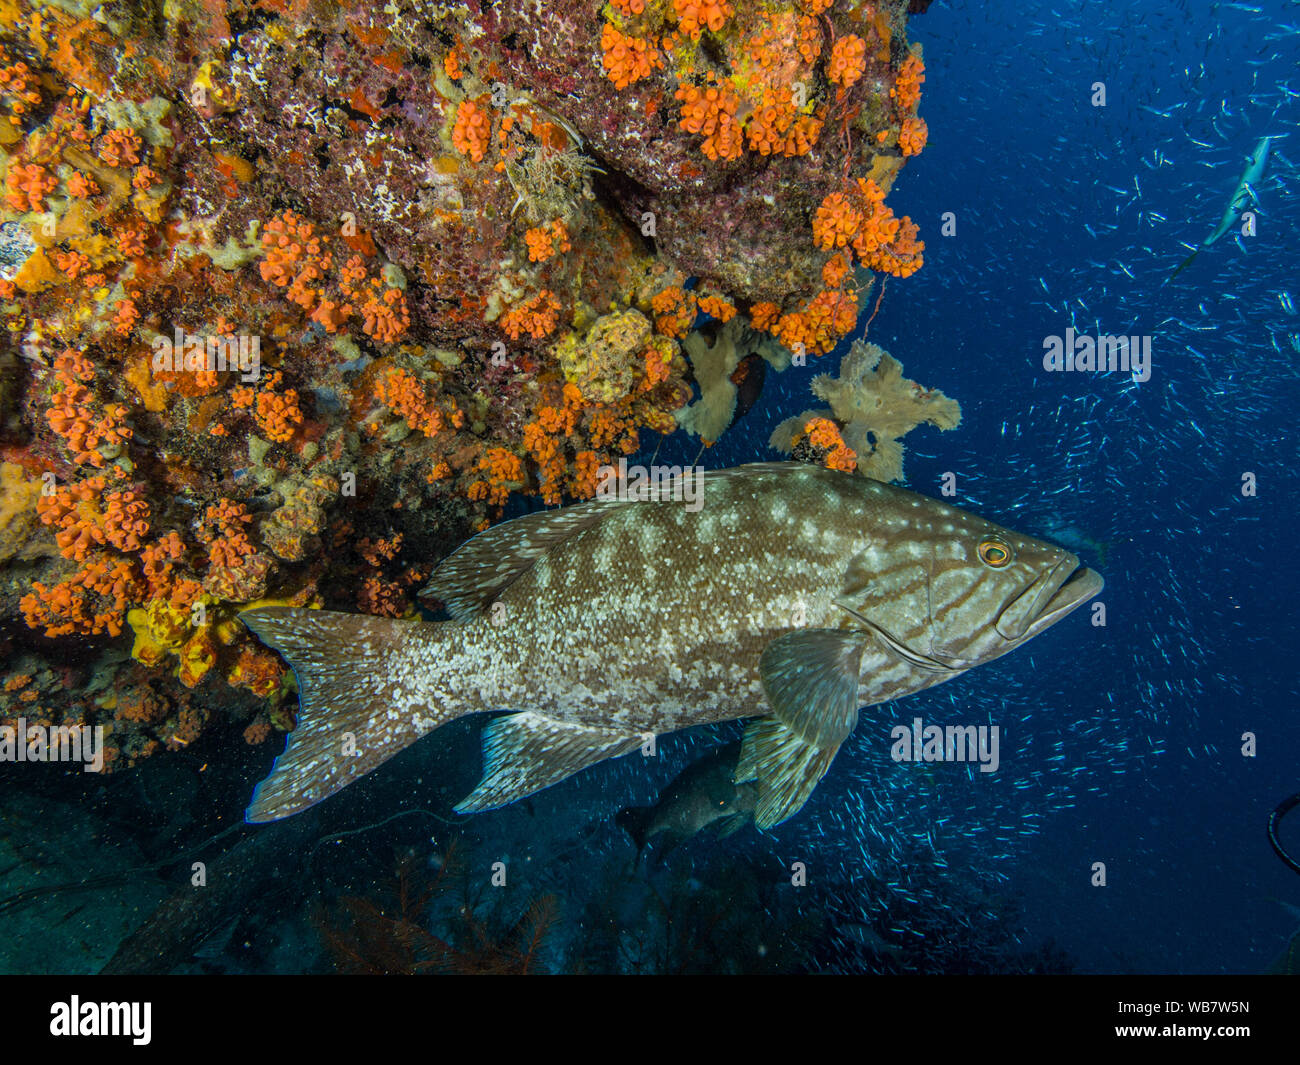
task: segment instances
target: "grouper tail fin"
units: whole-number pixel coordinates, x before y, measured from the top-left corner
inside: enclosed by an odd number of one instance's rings
[[[239,617],[257,636],[288,659],[297,680],[300,702],[296,725],[268,777],[257,786],[245,818],[250,823],[272,822],[307,809],[364,775],[455,714],[441,714],[423,723],[393,716],[396,651],[416,636],[416,629],[437,628],[423,623],[308,609],[272,607],[245,611]]]

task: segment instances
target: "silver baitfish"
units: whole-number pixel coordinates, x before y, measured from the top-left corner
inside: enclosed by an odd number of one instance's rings
[[[252,822],[273,821],[312,806],[367,773],[436,727],[465,714],[514,709],[485,727],[483,778],[457,811],[486,811],[518,800],[596,763],[637,750],[652,736],[706,723],[754,717],[745,734],[735,781],[756,783],[755,824],[768,828],[798,812],[857,723],[859,709],[933,686],[1004,654],[1036,636],[1100,591],[1103,579],[1066,550],[1004,529],[968,512],[887,484],[801,463],[769,463],[702,474],[700,508],[679,502],[603,499],[525,516],[479,534],[441,564],[423,593],[444,603],[454,620],[432,623],[292,608],[255,608],[240,617],[293,666],[301,693],[298,726],[246,812]]]

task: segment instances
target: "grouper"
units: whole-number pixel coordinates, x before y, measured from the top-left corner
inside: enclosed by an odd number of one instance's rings
[[[641,852],[652,839],[663,838],[665,852],[708,829],[714,830],[719,839],[725,839],[742,828],[752,819],[756,798],[756,785],[752,782],[736,783],[734,777],[741,749],[739,741],[717,747],[687,767],[665,786],[655,802],[650,806],[624,808],[615,816],[616,823],[626,831]]]
[[[457,812],[482,812],[517,801],[606,759],[653,748],[653,736],[702,724],[750,717],[734,779],[756,784],[755,825],[768,829],[799,811],[858,722],[859,710],[936,685],[1009,652],[1039,634],[1099,592],[1103,579],[1066,550],[1006,529],[937,500],[856,475],[798,463],[767,463],[702,474],[696,500],[603,498],[521,517],[481,533],[440,564],[422,595],[443,604],[452,620],[430,623],[279,606],[245,611],[240,617],[262,640],[283,654],[295,672],[301,698],[296,728],[246,811],[249,822],[273,822],[329,797],[436,728],[463,715],[504,710],[483,731],[483,776]]]

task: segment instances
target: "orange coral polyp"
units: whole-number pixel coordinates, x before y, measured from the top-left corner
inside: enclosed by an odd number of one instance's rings
[[[923,265],[922,254],[925,245],[917,239],[917,227],[908,217],[898,219],[883,203],[884,193],[872,180],[860,178],[827,196],[814,215],[812,227],[815,245],[826,251],[850,245],[861,263],[871,269],[901,277],[909,276]]]
[[[915,116],[910,116],[902,122],[898,140],[899,148],[903,156],[908,157],[918,155],[924,148],[928,139],[928,127],[925,121]]]
[[[372,296],[362,305],[363,331],[381,342],[394,343],[403,336],[411,323],[403,292],[399,289],[389,288],[383,291],[382,296]]]
[[[850,272],[850,263],[847,253],[842,253],[833,257],[823,266],[822,273],[823,282],[828,288],[835,289],[839,288]]]
[[[866,44],[859,36],[848,34],[838,39],[833,46],[830,59],[827,66],[827,75],[830,80],[846,89],[850,87],[860,79],[865,70]]]
[[[521,304],[513,307],[502,315],[500,320],[502,328],[511,339],[519,339],[525,332],[537,340],[542,339],[554,330],[558,322],[560,304],[555,294],[547,290],[543,290]]]
[[[107,165],[111,167],[133,166],[139,163],[139,152],[142,146],[142,142],[139,136],[133,129],[114,129],[103,135],[99,147],[99,157]]]
[[[857,466],[857,454],[844,443],[839,427],[831,420],[821,417],[813,417],[805,424],[802,431],[794,437],[796,443],[802,439],[806,439],[810,445],[825,452],[824,465],[829,468],[853,473]]]
[[[685,337],[694,321],[697,311],[697,298],[694,292],[688,292],[677,286],[673,286],[660,291],[651,299],[651,308],[656,315],[655,328],[661,334],[679,339]]]
[[[464,100],[458,106],[452,132],[452,142],[457,151],[467,156],[475,163],[483,161],[490,138],[491,130],[490,118],[485,108],[474,100]]]
[[[26,63],[20,62],[0,66],[0,92],[5,98],[5,102],[14,116],[20,117],[28,112],[31,107],[40,103],[39,79]],[[11,57],[0,49],[0,62],[5,62]]]
[[[285,442],[292,439],[297,427],[304,419],[298,405],[296,390],[290,389],[282,394],[263,392],[258,394],[255,405],[255,412],[259,426],[269,439],[276,442]]]
[[[119,404],[105,404],[99,416],[91,405],[95,398],[84,383],[94,380],[94,365],[79,351],[68,349],[56,358],[54,378],[59,387],[46,411],[47,422],[52,430],[64,439],[78,464],[104,467],[105,459],[98,449],[123,445],[133,434],[125,423],[126,408]]]
[[[529,250],[529,260],[535,262],[547,261],[559,251],[568,253],[571,249],[568,232],[562,220],[557,219],[548,226],[531,228],[525,232],[525,241]]]
[[[704,28],[716,33],[720,31],[734,12],[734,7],[726,0],[673,0],[673,7],[678,19],[679,29],[694,40],[698,40]]]
[[[822,39],[819,25],[816,19],[808,14],[800,17],[798,24],[798,35],[796,44],[799,53],[806,63],[813,64],[820,57],[822,49]]]
[[[819,249],[828,250],[845,246],[850,243],[863,223],[863,215],[843,192],[833,192],[826,197],[815,213],[812,224],[814,241]]]
[[[336,257],[326,248],[325,239],[317,236],[313,226],[289,209],[268,223],[262,238],[263,257],[258,267],[262,278],[285,290],[286,297],[308,314],[308,318],[333,334],[346,325],[355,313],[360,317],[363,333],[385,343],[392,343],[404,336],[411,322],[404,292],[400,288],[387,287],[378,277],[369,277],[361,255],[351,254],[338,271],[337,288],[331,276]],[[336,292],[341,298],[326,294]]]
[[[63,557],[78,561],[84,560],[90,548],[104,544],[105,536],[102,526],[102,516],[97,505],[105,486],[105,479],[101,474],[67,486],[58,487],[51,496],[42,495],[37,502],[37,511],[42,523],[55,529],[55,540]]]
[[[126,612],[131,603],[138,601],[144,591],[130,561],[99,557],[87,560],[71,578],[50,587],[38,581],[32,584],[33,591],[22,598],[20,605],[26,622],[30,628],[44,628],[47,636],[54,637],[73,634],[119,636],[124,629]]]
[[[486,475],[486,480],[476,481],[469,486],[467,493],[471,500],[484,500],[495,507],[504,504],[510,492],[524,483],[525,477],[522,460],[512,452],[504,448],[496,447],[487,450],[476,465],[479,472]]]
[[[819,138],[824,123],[817,115],[804,115],[796,110],[790,93],[764,89],[762,105],[752,112],[744,128],[749,149],[764,155],[778,154],[793,157],[807,154]]]
[[[376,398],[397,413],[414,429],[429,437],[435,436],[445,428],[445,420],[434,400],[430,399],[418,379],[406,370],[392,370],[376,383],[374,393]]]
[[[88,177],[79,170],[74,170],[72,177],[68,177],[68,194],[76,199],[85,199],[99,193],[99,187],[94,178]]]
[[[113,319],[114,329],[119,335],[126,336],[131,332],[140,316],[140,312],[134,301],[130,299],[125,299],[116,304]]]
[[[679,86],[674,97],[682,102],[679,125],[682,130],[705,136],[701,149],[708,158],[732,160],[739,158],[743,152],[743,129],[736,116],[740,103],[737,93],[729,84],[711,85],[705,89],[690,85]]]
[[[48,172],[44,167],[34,163],[11,165],[6,175],[6,203],[14,210],[20,212],[45,210],[44,197],[57,187],[58,179]]]
[[[852,332],[857,320],[857,304],[855,296],[850,291],[831,289],[820,292],[800,311],[783,314],[770,330],[786,346],[794,351],[801,349],[818,355],[832,352],[840,339]]]
[[[347,322],[352,309],[350,305],[340,305],[336,302],[329,299],[322,299],[309,316],[311,320],[318,323],[329,333],[334,334]]]
[[[900,67],[894,87],[889,91],[901,111],[915,111],[919,103],[921,95],[921,84],[925,81],[924,64],[919,56],[911,54],[904,61]]]
[[[603,70],[608,78],[619,91],[650,76],[654,69],[663,65],[662,57],[654,47],[651,41],[622,33],[613,24],[606,22],[602,29],[601,42]]]
[[[320,240],[314,235],[314,227],[291,210],[287,210],[269,222],[262,236],[263,258],[259,265],[259,271],[263,279],[283,288],[292,288],[295,295],[301,294],[312,281],[321,279],[332,263],[332,256],[323,250]]]
[[[58,269],[74,280],[90,271],[91,265],[89,258],[82,253],[74,251],[69,252],[56,248],[51,250],[50,255]]]
[[[736,307],[721,297],[717,296],[703,296],[698,298],[697,305],[699,310],[725,323],[732,319],[736,312]]]
[[[109,492],[105,498],[106,506],[103,519],[104,534],[106,542],[124,553],[137,551],[143,546],[140,538],[149,533],[149,504],[132,490]]]
[[[752,305],[749,313],[752,327],[761,331],[770,331],[771,327],[776,323],[780,316],[780,307],[776,303],[768,302],[760,302]]]

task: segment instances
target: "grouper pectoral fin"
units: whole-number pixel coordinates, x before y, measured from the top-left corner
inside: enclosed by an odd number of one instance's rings
[[[756,780],[759,791],[754,814],[756,826],[766,829],[786,820],[801,808],[830,765],[842,742],[853,731],[858,719],[857,694],[860,662],[865,645],[863,633],[841,630],[815,629],[788,633],[769,642],[760,658],[760,671],[764,689],[773,711],[771,716],[754,720],[747,728],[734,781],[739,784]]]
[[[637,749],[646,740],[643,735],[566,723],[532,712],[521,712],[497,719],[486,727],[483,734],[484,773],[480,783],[455,809],[462,814],[494,809],[516,801],[552,785],[593,764]]]
[[[751,820],[747,813],[736,813],[719,820],[716,834],[719,840],[726,840],[744,827]]]
[[[771,828],[792,816],[801,809],[832,762],[838,747],[827,750],[812,745],[792,730],[771,718],[758,718],[747,726],[742,745],[742,755],[736,773],[737,784],[755,780],[759,791],[754,813],[754,824],[761,829]]]

